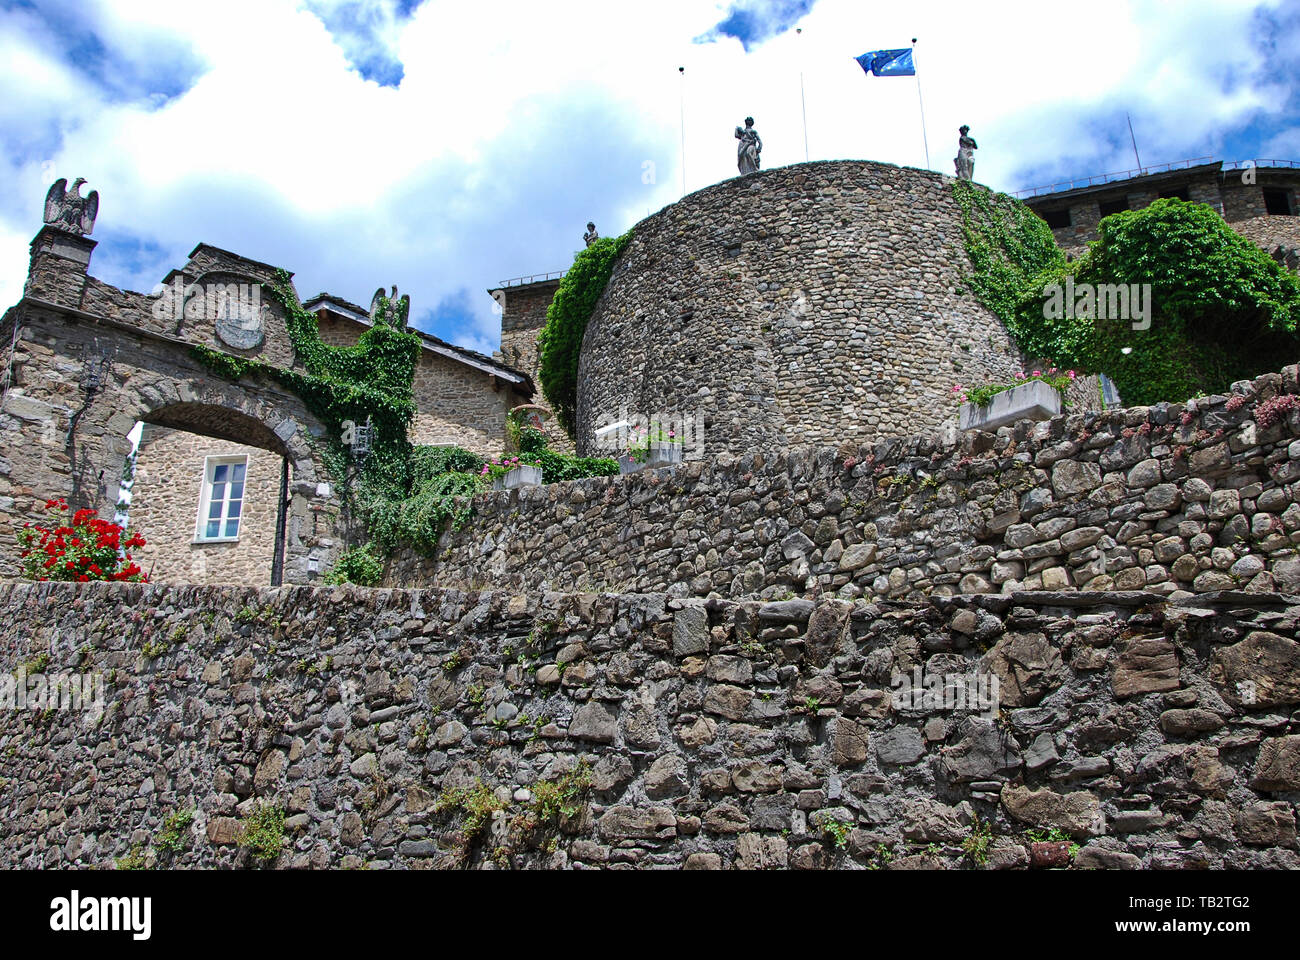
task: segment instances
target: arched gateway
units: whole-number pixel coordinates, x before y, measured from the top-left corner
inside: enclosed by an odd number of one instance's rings
[[[305,582],[330,566],[342,544],[341,504],[319,458],[326,429],[297,395],[264,374],[252,371],[233,382],[214,374],[201,360],[196,346],[291,369],[297,364],[281,310],[272,297],[262,297],[262,285],[275,281],[275,268],[201,243],[184,268],[170,273],[160,294],[146,295],[114,288],[86,274],[94,241],[61,223],[48,223],[34,239],[24,296],[0,321],[6,352],[0,422],[0,576],[16,574],[15,529],[40,517],[45,499],[62,495],[73,507],[93,507],[110,517],[116,508],[137,422],[263,450],[280,459],[279,493],[269,508],[275,516],[270,582]],[[228,522],[231,505],[222,500],[220,521]],[[204,523],[199,523],[193,540],[201,541]],[[233,486],[218,486],[227,500]]]

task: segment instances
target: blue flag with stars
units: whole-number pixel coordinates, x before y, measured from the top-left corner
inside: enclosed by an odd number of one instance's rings
[[[913,60],[913,52],[911,48],[872,51],[855,58],[868,75],[883,76],[914,76],[916,71]]]

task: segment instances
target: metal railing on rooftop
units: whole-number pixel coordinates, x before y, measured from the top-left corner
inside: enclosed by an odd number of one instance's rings
[[[559,271],[514,278],[500,282],[499,288],[505,288],[560,278],[564,276],[565,271]]]
[[[1221,168],[1225,170],[1238,170],[1253,166],[1259,168],[1280,168],[1295,169],[1300,168],[1300,161],[1260,158],[1260,159],[1225,162]]]
[[[1013,196],[1021,199],[1049,193],[1055,193],[1129,179],[1154,173],[1167,172],[1177,169],[1186,169],[1206,163],[1213,162],[1213,157],[1197,158],[1103,174],[1090,177],[1061,181],[1051,184],[1016,191]]]
[[[1201,157],[1162,164],[1143,167],[1085,178],[1062,181],[1052,184],[1015,191],[1012,196],[1022,199],[1125,180],[1148,175],[1182,169],[1187,169],[1214,161],[1214,157]],[[1295,169],[1300,168],[1300,161],[1260,158],[1252,160],[1224,161],[1220,168],[1225,171],[1241,170],[1249,167]]]

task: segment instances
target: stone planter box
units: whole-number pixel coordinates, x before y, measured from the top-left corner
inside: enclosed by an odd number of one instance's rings
[[[653,468],[681,465],[683,459],[683,444],[674,442],[651,442],[646,467]]]
[[[1062,397],[1056,389],[1041,381],[1033,381],[995,395],[986,405],[963,404],[959,411],[960,429],[991,431],[1022,419],[1047,420],[1062,413]]]
[[[618,458],[620,474],[626,474],[649,468],[670,467],[680,465],[683,461],[683,444],[671,442],[651,442],[644,461],[638,461],[630,455],[625,454]]]
[[[529,486],[540,486],[542,482],[542,471],[540,467],[529,465],[522,465],[511,470],[503,476],[494,481],[493,490],[509,490]]]

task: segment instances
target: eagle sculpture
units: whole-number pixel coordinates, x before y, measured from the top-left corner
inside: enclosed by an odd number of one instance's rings
[[[93,191],[84,197],[80,195],[80,188],[86,179],[77,177],[69,191],[67,188],[67,179],[61,178],[50,187],[46,197],[44,219],[46,223],[80,235],[87,235],[92,232],[97,215],[99,203],[98,191]]]
[[[383,324],[405,332],[409,313],[410,299],[409,295],[404,295],[398,300],[398,286],[392,285],[391,297],[386,295],[382,286],[375,292],[370,309],[371,322],[377,325]]]

